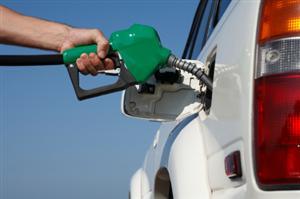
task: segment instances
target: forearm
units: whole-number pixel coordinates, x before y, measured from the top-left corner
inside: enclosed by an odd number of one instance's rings
[[[22,15],[11,10],[5,7],[0,5],[0,43],[12,44],[21,45],[29,47],[39,48],[51,50],[60,51],[62,44],[69,33],[71,28],[69,26],[57,23],[39,19]]]
[[[0,5],[0,43],[20,45],[24,46],[57,51],[61,52],[67,49],[82,45],[97,44],[97,52],[88,54],[84,53],[76,60],[77,66],[81,72],[96,75],[98,70],[107,70],[115,68],[112,60],[106,57],[109,47],[109,43],[100,30],[96,29],[86,29],[72,28],[66,25],[26,16],[20,14]]]

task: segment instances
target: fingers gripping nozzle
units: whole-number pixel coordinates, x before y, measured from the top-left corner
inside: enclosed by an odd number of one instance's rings
[[[188,62],[178,58],[176,56],[172,55],[170,55],[168,59],[167,64],[168,66],[177,68],[187,72],[195,76],[206,85],[209,90],[212,90],[212,83],[211,79],[207,76],[201,68],[197,67],[198,66],[194,63]]]

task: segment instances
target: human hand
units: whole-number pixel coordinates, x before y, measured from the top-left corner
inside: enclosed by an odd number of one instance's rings
[[[84,53],[77,59],[76,63],[79,70],[84,74],[88,74],[97,75],[97,71],[102,70],[109,70],[114,68],[114,64],[112,60],[108,58],[105,58],[107,54],[109,47],[109,43],[104,36],[102,32],[97,29],[83,29],[71,28],[68,33],[60,48],[61,53],[62,52],[67,49],[76,47],[80,45],[97,44],[97,53],[92,53],[88,54]]]

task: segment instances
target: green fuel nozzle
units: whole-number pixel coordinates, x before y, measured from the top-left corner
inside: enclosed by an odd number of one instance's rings
[[[126,68],[138,83],[142,83],[148,80],[149,77],[161,67],[165,66],[167,62],[168,58],[171,54],[171,51],[161,45],[159,37],[155,29],[149,26],[134,24],[130,28],[123,30],[117,31],[111,34],[109,41],[110,43],[110,51],[107,56],[110,57],[113,53],[117,53],[120,59],[126,66]],[[97,45],[89,45],[87,46],[82,46],[70,49],[63,52],[63,58],[65,64],[70,64],[75,63],[77,58],[83,53],[89,53],[97,51]]]
[[[73,65],[78,57],[83,53],[96,52],[97,48],[96,45],[82,46],[67,50],[63,52],[63,59],[68,68],[71,79],[78,98],[80,99],[84,99],[122,90],[130,86],[146,82],[149,78],[151,76],[162,67],[174,67],[191,73],[206,84],[209,89],[213,88],[210,80],[201,69],[196,66],[196,64],[189,63],[180,59],[176,58],[176,56],[172,55],[170,50],[162,46],[157,31],[152,27],[138,24],[134,24],[130,28],[112,33],[109,40],[110,44],[110,50],[107,56],[113,59],[116,68],[120,68],[119,79],[115,84],[90,90],[84,90],[80,88],[79,83],[78,71],[77,67]]]
[[[77,96],[80,100],[89,98],[125,89],[130,86],[146,82],[149,78],[153,74],[167,63],[167,61],[171,54],[171,51],[161,45],[157,32],[152,27],[143,25],[135,24],[129,28],[112,33],[109,40],[110,44],[110,49],[106,57],[113,59],[116,68],[120,69],[118,81],[111,85],[104,86],[90,90],[84,90],[79,85],[79,79],[78,70],[74,63],[76,63],[76,59],[83,53],[87,53],[96,52],[97,48],[96,45],[82,46],[70,49],[63,52],[63,60],[67,67]]]
[[[162,46],[158,33],[153,27],[138,24],[134,24],[129,28],[112,33],[109,40],[110,44],[110,48],[107,57],[113,60],[118,77],[118,79],[115,83],[88,90],[81,88],[79,79],[79,71],[76,65],[76,61],[82,53],[86,53],[97,52],[97,46],[95,45],[79,46],[65,51],[61,54],[53,55],[0,55],[0,66],[23,66],[56,65],[65,64],[72,82],[76,94],[79,100],[86,99],[126,89],[132,85],[145,83],[148,79],[160,69],[164,67],[174,67],[190,73],[194,75],[207,86],[208,89],[212,90],[212,82],[201,69],[194,64],[180,59],[173,55],[170,50]]]

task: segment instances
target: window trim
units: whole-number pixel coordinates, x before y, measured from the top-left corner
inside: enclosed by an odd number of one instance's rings
[[[205,12],[205,9],[209,0],[204,0],[203,3],[203,7],[201,11],[201,16],[196,26],[195,32],[192,43],[190,52],[189,57],[189,59],[191,59],[195,48],[195,46],[199,32],[200,27],[202,19],[203,19],[203,16]],[[204,36],[206,35],[206,28],[205,26],[205,31]],[[200,50],[201,52],[202,47],[201,45]],[[209,12],[209,16],[210,18],[210,14]],[[204,39],[204,37],[202,38]]]
[[[205,29],[205,33],[204,33],[202,46],[200,48],[200,54],[207,41],[208,39],[208,28],[210,25],[212,20],[212,16],[213,18],[215,14],[215,10],[217,9],[219,2],[219,0],[215,0],[212,5],[210,9],[207,23]],[[188,56],[189,59],[191,59],[193,55],[195,48],[196,43],[198,34],[199,34],[200,23],[201,23],[206,6],[209,0],[206,0],[202,2],[203,4],[201,12],[200,16],[201,14],[200,21],[199,19],[197,25],[196,30],[196,34],[195,32],[194,36],[191,48],[190,53]]]
[[[209,23],[208,24],[206,34],[205,36],[206,40],[206,42],[212,33],[218,22],[219,21],[216,21],[218,13],[219,7],[221,0],[216,0],[214,3],[214,7],[212,9]],[[210,32],[210,27],[212,27],[212,31],[210,33],[209,30]]]
[[[182,55],[183,60],[184,59],[190,59],[191,57],[191,50],[192,44],[194,41],[195,33],[197,32],[194,32],[198,29],[197,26],[202,17],[204,8],[207,0],[203,0],[205,1],[200,1],[197,8],[196,13],[195,13],[191,28],[190,29],[189,35]]]
[[[182,58],[189,59],[192,57],[196,43],[197,38],[201,21],[202,20],[206,5],[209,0],[201,0],[199,4],[196,11],[193,21],[188,38],[183,52]],[[209,20],[207,24],[206,25],[205,34],[203,38],[203,43],[200,49],[200,54],[210,35],[209,32],[209,27],[213,25],[213,29],[215,28],[218,22],[216,22],[216,17],[217,17],[220,0],[215,0],[211,8],[209,15]]]

